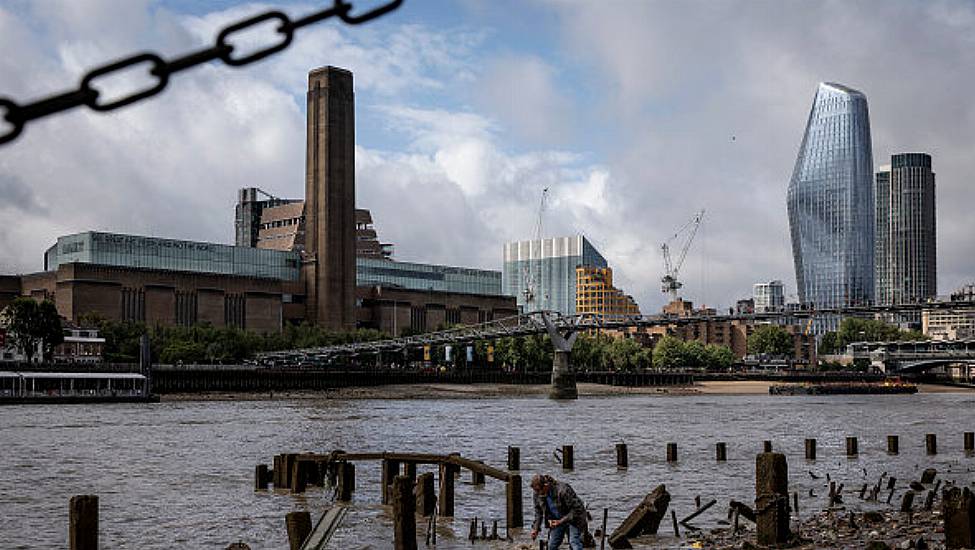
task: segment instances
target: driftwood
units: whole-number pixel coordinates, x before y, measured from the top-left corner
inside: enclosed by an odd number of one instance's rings
[[[629,515],[620,526],[616,528],[609,538],[610,547],[614,549],[621,549],[632,548],[628,539],[646,534],[656,534],[661,521],[665,516],[670,500],[670,496],[664,485],[659,485],[650,493],[646,495],[642,501]]]

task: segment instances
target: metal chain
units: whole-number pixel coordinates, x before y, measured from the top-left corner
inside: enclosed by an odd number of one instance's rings
[[[350,25],[357,25],[388,14],[400,6],[404,0],[394,0],[359,15],[352,14],[353,5],[343,0],[334,0],[332,7],[292,20],[284,13],[274,10],[248,18],[223,28],[216,37],[214,45],[167,61],[156,53],[144,52],[133,55],[91,70],[81,79],[80,88],[22,105],[8,98],[0,97],[0,111],[9,128],[4,133],[0,133],[0,145],[13,141],[20,135],[28,122],[77,107],[86,106],[95,111],[110,111],[139,101],[158,94],[167,86],[170,76],[184,70],[219,59],[231,67],[244,66],[286,49],[292,42],[297,29],[335,17]],[[153,85],[108,103],[99,103],[100,91],[92,85],[99,78],[137,65],[148,65],[148,72],[156,80]],[[230,40],[234,34],[269,21],[279,23],[275,31],[280,36],[277,42],[242,57],[234,57],[235,47]]]

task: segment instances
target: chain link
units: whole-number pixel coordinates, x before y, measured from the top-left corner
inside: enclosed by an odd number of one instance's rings
[[[229,66],[238,67],[252,63],[284,50],[291,45],[296,30],[335,17],[350,25],[358,25],[385,15],[400,7],[404,0],[394,0],[358,15],[352,14],[353,5],[343,0],[335,0],[330,8],[309,14],[294,21],[281,11],[273,10],[248,18],[223,28],[216,37],[214,45],[167,61],[156,53],[142,52],[91,70],[82,79],[78,89],[22,105],[9,98],[0,97],[0,109],[7,124],[5,128],[0,126],[0,145],[13,141],[18,137],[29,122],[60,112],[85,105],[95,111],[110,111],[142,100],[157,94],[167,87],[170,75],[217,59]],[[155,84],[107,103],[99,103],[100,92],[92,83],[97,79],[144,63],[150,66],[148,73],[155,78]],[[235,34],[269,22],[278,22],[275,30],[279,40],[241,57],[233,57],[236,48],[231,39]]]

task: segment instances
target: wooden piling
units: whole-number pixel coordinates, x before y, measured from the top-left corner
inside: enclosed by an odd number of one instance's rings
[[[293,478],[292,470],[295,468],[297,455],[293,453],[285,453],[282,459],[283,463],[282,478],[282,488],[290,489]]]
[[[944,525],[945,543],[947,549],[964,548],[975,548],[975,500],[971,491],[967,488],[952,487],[944,490],[942,504],[942,516]]]
[[[273,476],[272,480],[274,488],[282,488],[284,484],[282,470],[283,472],[283,455],[278,454],[273,457]]]
[[[353,463],[349,462],[340,462],[338,465],[338,471],[337,482],[338,488],[336,500],[342,502],[347,502],[351,501],[355,486],[355,467]]]
[[[716,445],[716,461],[723,462],[727,460],[727,450],[725,442],[717,442]]]
[[[417,476],[417,464],[414,462],[405,462],[403,467],[404,471],[404,475],[408,477],[413,480],[416,480]]]
[[[675,537],[680,537],[680,536],[677,519],[675,510],[671,509],[671,515],[674,533]]]
[[[306,511],[291,512],[286,514],[286,524],[290,550],[299,550],[311,531],[312,527],[310,513]]]
[[[927,455],[937,455],[937,445],[936,434],[926,434],[925,439],[926,449]]]
[[[563,470],[574,470],[574,450],[572,445],[562,445],[562,464]]]
[[[515,471],[520,470],[520,451],[519,447],[508,446],[508,451],[507,460],[508,470]]]
[[[434,484],[434,475],[430,471],[419,475],[417,478],[416,491],[416,510],[418,514],[424,517],[429,517],[435,512],[436,498]]]
[[[472,478],[472,484],[478,486],[485,484],[485,474],[482,472],[474,470],[471,470]]]
[[[259,491],[266,490],[268,486],[268,468],[266,464],[261,464],[256,466],[255,471],[255,491]]]
[[[963,438],[964,436],[964,450],[967,452],[971,452],[975,451],[975,432],[965,432]]]
[[[506,519],[508,528],[521,528],[524,526],[523,515],[523,510],[521,476],[516,474],[509,476],[506,486]]]
[[[895,435],[887,435],[887,450],[888,454],[896,455],[899,454],[899,436]]]
[[[291,479],[290,486],[292,494],[300,494],[305,492],[307,485],[307,467],[309,463],[296,461],[291,470]]]
[[[913,490],[909,490],[905,492],[902,498],[900,509],[901,512],[908,512],[912,511],[912,507],[915,494]]]
[[[761,453],[756,456],[756,499],[755,504],[757,541],[759,545],[773,545],[785,543],[790,538],[789,515],[788,467],[785,455],[781,453]]]
[[[666,452],[667,462],[675,462],[678,460],[677,449],[677,443],[667,443]]]
[[[768,440],[764,440],[766,441],[763,441],[763,452],[769,453],[772,452],[772,442]]]
[[[97,495],[78,495],[71,497],[69,503],[69,550],[97,550],[98,546],[99,514],[99,503]]]
[[[846,437],[846,453],[848,457],[856,457],[858,454],[858,441],[856,437]]]
[[[399,461],[388,459],[383,459],[381,463],[381,502],[384,506],[390,504],[390,488],[395,478],[399,475],[400,465]]]
[[[816,439],[812,438],[806,438],[805,441],[805,458],[808,460],[816,460]]]
[[[626,443],[620,443],[616,445],[616,453],[617,465],[618,469],[624,469],[628,468],[628,449]]]
[[[394,536],[394,550],[417,550],[416,529],[416,503],[413,493],[414,480],[406,475],[395,476],[391,488],[391,496],[393,512]]]
[[[450,463],[440,463],[439,473],[440,481],[439,516],[444,517],[453,517],[454,513],[454,488],[455,474],[460,468]]]

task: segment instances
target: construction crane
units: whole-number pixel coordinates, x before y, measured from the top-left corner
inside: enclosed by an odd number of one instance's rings
[[[673,236],[661,245],[665,266],[665,275],[661,280],[662,284],[661,291],[671,295],[671,301],[676,301],[678,297],[678,291],[683,285],[678,279],[679,272],[686,258],[687,253],[705,214],[703,209],[675,232]],[[679,256],[675,264],[672,260],[670,251],[671,242],[675,244],[683,234],[687,234],[686,240],[680,250]]]
[[[525,287],[523,291],[525,311],[532,311],[528,306],[534,301],[536,294],[536,283],[534,274],[531,268],[530,253],[529,254],[529,260],[524,265],[523,272],[523,276],[525,283]],[[543,218],[549,189],[545,187],[542,192],[536,218],[532,242],[539,241],[542,237]]]

